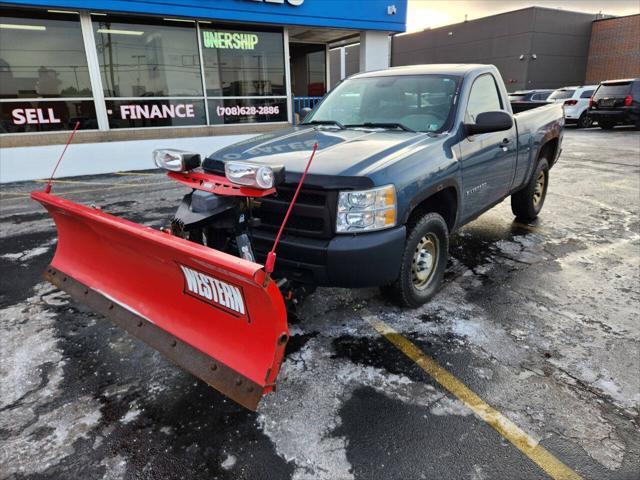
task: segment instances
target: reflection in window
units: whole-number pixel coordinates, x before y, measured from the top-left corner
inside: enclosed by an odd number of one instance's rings
[[[320,97],[324,95],[326,90],[325,87],[325,72],[326,54],[324,48],[322,51],[312,52],[307,55],[308,94],[310,96],[315,96]]]
[[[317,121],[336,121],[346,126],[356,127],[371,123],[399,123],[414,130],[436,132],[447,128],[455,111],[453,104],[458,86],[458,78],[454,76],[436,75],[404,75],[347,79],[329,93],[323,101],[304,122]]]
[[[44,14],[33,12],[21,13],[15,10],[0,9],[0,98],[23,98],[92,97],[91,88],[79,18],[78,14]]]
[[[120,17],[108,16],[93,17],[93,25],[105,97],[186,96],[203,96],[195,23],[142,21],[132,23]]]
[[[283,38],[282,32],[261,32],[246,30],[233,30],[201,25],[201,35],[205,74],[205,81],[208,96],[263,96],[286,95]]]
[[[484,112],[501,110],[502,108],[500,99],[495,81],[492,75],[488,74],[484,74],[477,78],[473,83],[467,106],[467,114],[474,123],[477,115]]]

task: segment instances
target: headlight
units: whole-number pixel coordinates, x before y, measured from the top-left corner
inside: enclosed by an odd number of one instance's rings
[[[397,206],[395,189],[393,184],[378,188],[364,191],[348,191],[339,193],[336,229],[337,233],[347,233],[379,230],[392,227],[396,225]]]
[[[262,166],[239,162],[225,162],[225,174],[227,179],[234,183],[247,186],[263,189],[269,189],[274,187],[275,183],[275,175],[273,170],[267,166]]]
[[[158,149],[153,151],[153,160],[157,167],[171,171],[179,172],[192,170],[199,167],[201,163],[201,158],[199,154],[190,152],[172,149]]]

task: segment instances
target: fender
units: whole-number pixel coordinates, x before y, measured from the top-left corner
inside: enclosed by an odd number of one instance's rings
[[[402,220],[402,224],[406,224],[411,214],[415,208],[430,197],[440,192],[449,187],[453,187],[456,193],[457,204],[456,213],[456,223],[460,216],[461,211],[460,211],[462,199],[461,198],[459,185],[455,178],[451,177],[448,177],[433,184],[412,198],[405,210]]]

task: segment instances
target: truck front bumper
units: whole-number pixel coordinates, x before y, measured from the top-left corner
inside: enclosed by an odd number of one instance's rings
[[[352,288],[369,287],[387,285],[396,280],[399,274],[406,235],[406,228],[402,226],[382,231],[349,235],[338,235],[328,240],[287,235],[282,238],[277,250],[276,276],[313,285]],[[264,261],[266,253],[272,244],[275,235],[263,232],[254,232],[252,236],[258,262]]]

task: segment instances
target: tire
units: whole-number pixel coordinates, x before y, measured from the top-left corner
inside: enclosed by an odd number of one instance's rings
[[[593,119],[589,116],[587,111],[585,110],[580,116],[577,122],[577,127],[580,128],[587,128],[591,127],[593,123]]]
[[[611,130],[614,128],[616,124],[613,122],[604,120],[600,121],[599,119],[598,123],[599,127],[604,130]]]
[[[382,288],[383,293],[401,307],[416,308],[428,302],[437,292],[441,284],[448,258],[449,234],[447,225],[442,216],[436,213],[428,213],[419,219],[410,230],[405,243],[400,272],[398,279],[391,285]]]
[[[511,195],[511,203],[512,211],[518,220],[528,222],[536,219],[543,206],[546,196],[549,180],[549,165],[546,158],[542,158],[538,163],[528,184],[522,189]]]

